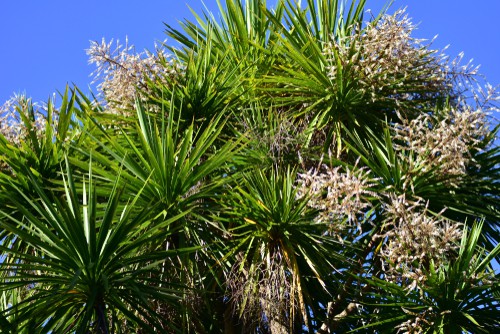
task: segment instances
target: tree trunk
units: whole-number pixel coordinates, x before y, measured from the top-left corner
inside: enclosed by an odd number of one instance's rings
[[[269,326],[271,334],[285,334],[289,333],[287,326],[282,323],[281,321],[273,319],[270,319],[269,322]]]

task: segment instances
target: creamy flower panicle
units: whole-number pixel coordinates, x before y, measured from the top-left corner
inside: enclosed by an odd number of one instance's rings
[[[104,38],[101,43],[92,40],[89,50],[87,49],[90,64],[95,64],[96,70],[91,74],[94,78],[94,83],[99,81],[98,88],[101,94],[108,106],[108,111],[120,114],[130,109],[133,105],[139,89],[144,91],[148,89],[146,83],[148,79],[157,79],[163,76],[175,75],[178,70],[178,63],[160,47],[157,46],[155,53],[145,51],[138,53],[133,45],[129,45],[128,39],[124,46],[117,41],[113,48],[113,40],[106,42]]]

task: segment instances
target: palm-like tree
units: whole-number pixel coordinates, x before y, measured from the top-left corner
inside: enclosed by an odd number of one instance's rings
[[[325,296],[330,294],[344,278],[336,264],[341,263],[344,267],[349,265],[350,261],[347,256],[350,247],[347,242],[342,243],[324,234],[327,229],[326,223],[314,221],[317,211],[307,205],[308,197],[298,198],[298,191],[294,185],[297,177],[296,172],[288,168],[284,170],[274,169],[267,171],[253,170],[246,173],[225,204],[227,212],[227,229],[229,236],[226,246],[231,265],[226,282],[235,313],[242,321],[247,331],[253,331],[264,324],[273,332],[287,332],[299,330],[299,324],[310,325],[310,318],[315,316],[320,304],[325,303]],[[323,281],[335,270],[338,274],[332,281]],[[331,258],[324,258],[325,253],[333,254]]]
[[[1,246],[7,255],[2,264],[2,288],[5,300],[2,312],[2,331],[16,333],[49,332],[67,332],[86,333],[89,329],[100,334],[118,330],[125,323],[132,327],[138,325],[148,331],[165,329],[154,308],[142,301],[154,298],[169,303],[176,303],[180,299],[178,287],[173,288],[161,278],[161,264],[166,258],[178,256],[181,251],[148,251],[148,245],[161,243],[163,236],[158,231],[163,229],[166,237],[171,231],[167,227],[183,216],[179,215],[164,220],[159,224],[152,224],[153,217],[144,206],[136,213],[134,209],[139,196],[133,198],[123,211],[118,210],[123,191],[117,180],[106,202],[98,204],[94,181],[90,170],[88,180],[83,182],[82,197],[78,194],[70,167],[61,175],[64,185],[65,198],[46,190],[27,167],[24,172],[38,197],[29,196],[13,183],[6,188],[13,196],[12,200],[23,217],[19,219],[2,210],[2,228],[15,236],[16,240]],[[14,242],[28,245],[28,251],[19,248]]]
[[[500,279],[492,264],[500,259],[499,148],[495,140],[500,126],[491,127],[484,110],[497,108],[490,98],[468,101],[459,83],[471,79],[471,73],[446,69],[446,58],[411,37],[413,26],[402,11],[388,16],[387,8],[367,22],[364,16],[366,1],[309,0],[304,3],[280,0],[272,10],[261,0],[219,2],[220,21],[210,14],[196,15],[196,22],[185,21],[179,31],[167,25],[167,32],[181,47],[167,47],[174,60],[164,52],[149,54],[141,66],[133,67],[117,58],[105,80],[126,80],[127,87],[136,86],[136,98],[122,101],[97,101],[84,96],[78,89],[64,91],[60,108],[51,102],[38,114],[31,104],[21,101],[13,117],[0,115],[0,250],[0,327],[4,333],[168,333],[409,332],[493,332],[499,328]],[[110,90],[123,88],[118,81],[107,86],[106,97],[130,96]],[[127,72],[129,68],[141,68],[145,73]],[[4,124],[16,124],[11,133]]]
[[[484,223],[480,222],[472,225],[470,232],[465,229],[456,260],[438,269],[431,264],[428,274],[430,279],[420,285],[420,292],[414,291],[409,293],[400,285],[377,279],[369,283],[387,293],[382,293],[376,290],[366,294],[363,300],[362,316],[368,319],[367,324],[359,329],[385,332],[389,326],[405,331],[412,331],[426,333],[489,333],[493,332],[498,328],[500,319],[498,313],[500,306],[498,302],[498,284],[493,283],[498,280],[498,275],[490,266],[491,262],[500,251],[499,245],[489,252],[478,244]]]

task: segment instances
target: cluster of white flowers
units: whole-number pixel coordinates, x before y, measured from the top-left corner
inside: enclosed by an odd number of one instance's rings
[[[428,327],[433,325],[435,323],[431,319],[435,314],[435,312],[431,306],[420,313],[415,313],[403,308],[402,309],[405,313],[411,315],[412,318],[396,326],[395,329],[397,329],[397,333],[406,334],[418,334],[423,332],[424,328],[428,328]]]
[[[312,169],[305,173],[299,174],[298,185],[298,197],[309,196],[308,206],[319,210],[318,221],[329,223],[330,228],[333,233],[342,231],[343,222],[347,222],[352,226],[357,226],[360,230],[360,224],[363,219],[365,214],[371,206],[371,199],[379,197],[378,195],[369,189],[375,185],[376,179],[371,178],[367,169],[363,168],[343,169],[339,166],[334,168],[324,165],[320,168]]]
[[[19,125],[20,121],[19,116],[15,111],[15,106],[19,100],[19,96],[12,97],[1,106],[0,107],[0,132],[8,141],[17,146],[20,144],[20,141],[22,129]]]
[[[34,131],[38,139],[44,135],[47,121],[46,116],[46,111],[32,103],[30,99],[22,95],[14,95],[0,107],[0,134],[5,137],[9,144],[19,148],[24,144],[30,131]],[[10,171],[10,167],[0,158],[0,172]],[[57,113],[54,113],[51,126],[55,129],[57,127],[58,117]],[[28,113],[32,108],[33,114]]]
[[[398,195],[390,194],[385,209],[385,227],[387,240],[381,252],[383,269],[386,279],[389,281],[407,284],[407,289],[415,289],[419,282],[425,282],[426,278],[425,271],[429,269],[432,260],[436,268],[451,260],[451,256],[458,248],[460,239],[462,234],[461,225],[442,217],[442,212],[438,214],[433,214],[428,211],[427,206],[424,206],[421,200],[413,201],[407,200],[405,195]]]
[[[99,81],[98,89],[100,90],[108,106],[108,111],[114,113],[122,113],[133,105],[136,97],[138,88],[147,90],[146,79],[158,79],[177,74],[178,63],[171,57],[165,53],[163,49],[157,47],[156,53],[145,52],[137,53],[133,45],[129,45],[127,40],[124,46],[117,41],[113,49],[113,39],[108,43],[103,39],[101,43],[93,41],[87,52],[90,64],[95,64],[97,68],[92,74],[94,77],[94,82]]]
[[[466,109],[452,108],[447,109],[441,117],[422,113],[416,119],[408,120],[400,115],[400,123],[393,126],[395,133],[395,139],[401,143],[395,146],[403,159],[407,159],[409,163],[413,164],[410,169],[418,168],[425,172],[434,169],[438,176],[444,177],[465,175],[467,166],[473,163],[470,152],[490,131],[486,114],[481,110],[472,110],[466,106]]]
[[[15,95],[0,107],[0,133],[14,146],[20,147],[28,134],[30,128],[34,130],[39,137],[43,134],[46,126],[46,112],[41,108],[35,104],[32,103],[30,99],[22,95]],[[56,113],[53,117],[53,127],[56,128],[58,118]],[[28,111],[32,107],[34,111],[33,115],[34,119],[30,119]],[[22,121],[21,112],[25,118],[26,116],[26,121]]]
[[[408,92],[424,91],[429,92],[440,92],[448,90],[450,84],[447,74],[442,65],[446,58],[444,54],[430,49],[428,44],[424,44],[424,40],[415,39],[411,36],[416,27],[406,15],[403,9],[392,15],[385,15],[374,24],[369,23],[365,29],[357,29],[355,33],[338,40],[334,39],[330,42],[325,44],[323,52],[328,62],[327,75],[334,82],[340,70],[337,66],[342,65],[343,76],[348,76],[359,83],[361,91],[370,96],[372,102],[379,101],[389,98],[403,99],[399,95],[403,86],[411,87]]]

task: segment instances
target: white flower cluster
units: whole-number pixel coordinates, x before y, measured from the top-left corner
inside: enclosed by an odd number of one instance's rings
[[[32,103],[30,99],[22,95],[15,95],[0,107],[0,133],[13,147],[21,148],[25,143],[30,131],[33,131],[39,139],[45,134],[46,125],[47,121],[46,116],[46,111]],[[0,172],[10,172],[10,168],[0,157]],[[53,116],[51,125],[53,129],[57,129],[58,117],[57,111]],[[33,113],[31,116],[29,112],[32,109]]]
[[[133,105],[136,97],[138,88],[147,90],[146,79],[156,79],[166,76],[175,75],[177,66],[176,62],[172,59],[161,49],[157,47],[156,53],[144,52],[140,53],[136,53],[133,45],[129,45],[127,40],[124,47],[117,41],[116,45],[113,49],[113,39],[108,43],[103,39],[101,43],[92,41],[89,49],[87,49],[90,64],[95,64],[97,68],[92,74],[95,77],[94,82],[99,81],[98,87],[107,103],[109,112],[121,114]]]
[[[437,268],[442,264],[451,260],[451,256],[458,248],[460,239],[462,234],[461,225],[444,218],[439,214],[431,214],[421,201],[414,202],[407,200],[405,195],[398,195],[390,194],[385,209],[385,227],[387,240],[381,252],[383,269],[385,276],[388,281],[406,284],[408,289],[413,289],[417,287],[417,283],[426,281],[425,271],[429,269],[431,260]]]
[[[15,95],[1,106],[0,107],[0,132],[13,146],[20,147],[28,134],[29,128],[34,129],[39,137],[43,134],[45,129],[47,120],[46,119],[45,112],[39,108],[36,104],[32,104],[31,99],[28,98],[22,95]],[[30,119],[28,112],[29,108],[34,108],[34,119]],[[53,117],[53,128],[57,127],[57,113]],[[21,116],[21,112],[26,118],[26,123]]]
[[[410,93],[421,91],[430,92],[441,92],[448,89],[449,83],[442,64],[446,57],[435,50],[429,49],[429,45],[423,44],[423,40],[416,39],[410,36],[416,28],[403,9],[392,15],[385,15],[375,24],[369,23],[366,28],[362,30],[358,28],[356,32],[339,40],[334,39],[325,45],[323,52],[328,62],[327,75],[334,83],[340,69],[344,72],[341,74],[357,81],[362,92],[369,95],[373,102],[395,97],[401,91],[401,87],[407,87],[406,91]],[[397,96],[399,103],[402,96]]]
[[[422,114],[410,121],[400,115],[401,122],[393,126],[395,133],[395,139],[401,143],[395,146],[403,159],[407,159],[409,163],[413,164],[410,169],[420,169],[425,172],[434,169],[438,177],[447,177],[452,176],[457,177],[465,175],[467,166],[473,162],[469,152],[490,132],[486,114],[481,110],[472,111],[469,107],[462,111],[457,108],[448,108],[442,116],[436,115]]]
[[[20,100],[20,96],[14,96],[4,103],[0,108],[0,133],[11,143],[19,147],[21,138],[22,131],[22,127],[19,126],[20,120],[19,116],[15,110],[15,106]]]
[[[429,308],[420,313],[415,313],[403,308],[402,309],[405,313],[411,315],[412,318],[402,323],[394,328],[397,329],[397,333],[406,334],[418,334],[423,332],[425,327],[427,328],[435,323],[429,319],[435,316],[435,312],[431,306]]]
[[[364,215],[371,206],[370,198],[378,198],[377,194],[369,189],[375,185],[376,180],[370,177],[369,172],[364,168],[345,168],[345,173],[340,166],[334,168],[323,165],[322,168],[312,169],[305,173],[299,174],[298,187],[298,197],[309,196],[309,206],[319,210],[318,221],[330,223],[331,232],[339,232],[342,228],[343,223],[347,221],[351,225],[361,229],[360,223],[364,219]]]

